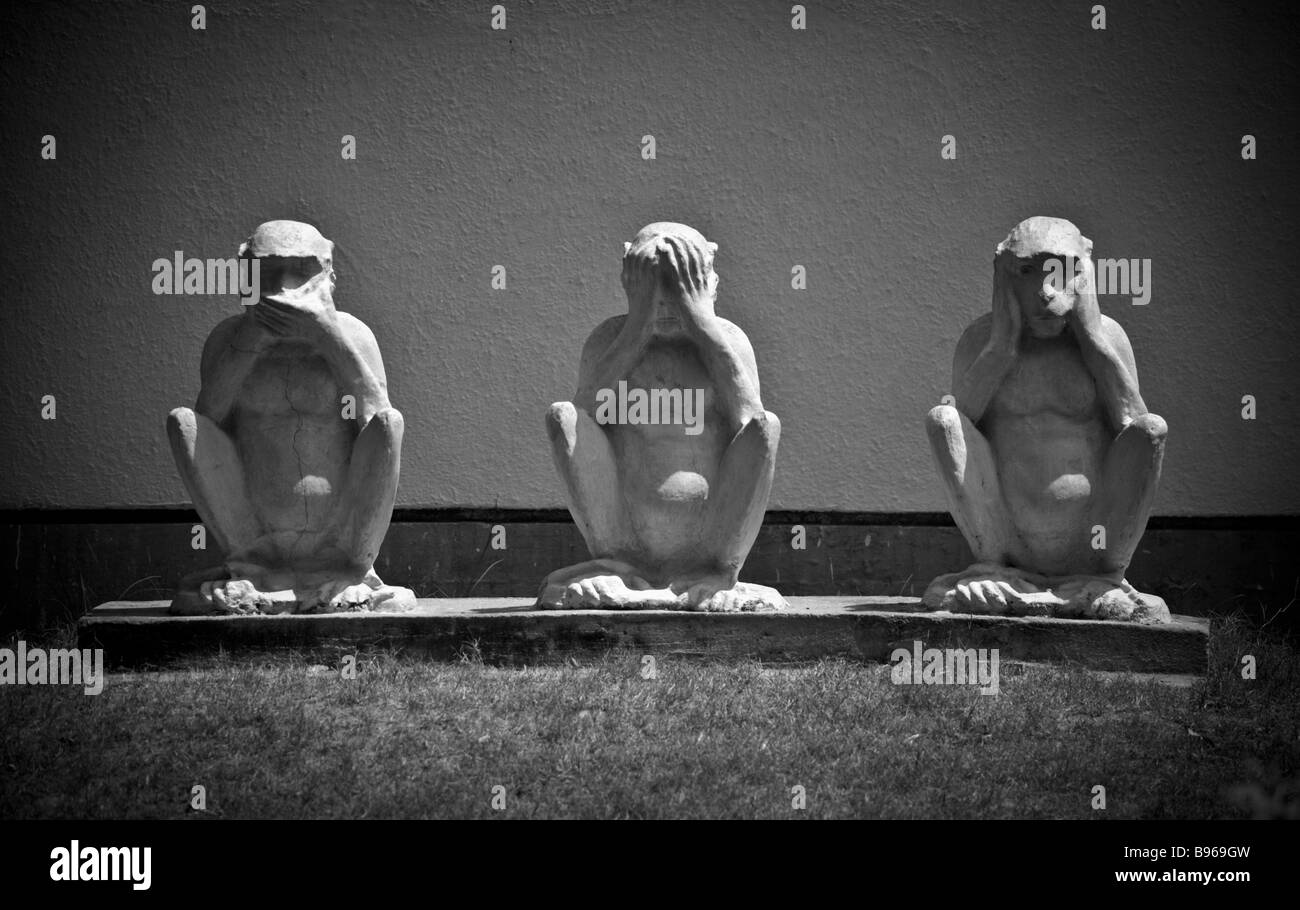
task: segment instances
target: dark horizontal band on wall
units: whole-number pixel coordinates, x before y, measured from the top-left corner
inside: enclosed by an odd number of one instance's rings
[[[196,511],[189,508],[155,507],[149,508],[51,509],[0,509],[0,525],[41,524],[133,524],[194,523],[200,521]],[[811,525],[953,527],[952,517],[947,512],[892,512],[768,510],[763,521],[768,525]],[[496,524],[527,523],[572,523],[570,513],[564,509],[456,508],[396,508],[393,514],[393,522],[424,523],[482,522]],[[1300,531],[1300,514],[1277,515],[1175,516],[1152,516],[1148,523],[1149,530],[1257,530]]]
[[[184,576],[222,564],[223,555],[215,541],[196,530],[198,516],[189,509],[16,510],[0,515],[0,579],[5,579],[6,601],[0,612],[0,639],[11,630],[55,628],[108,600],[169,600]],[[919,597],[935,576],[963,568],[974,560],[959,530],[942,513],[857,513],[769,511],[742,570],[741,579],[774,587],[787,596],[868,596]],[[374,564],[384,582],[410,587],[421,597],[533,597],[549,572],[590,558],[578,529],[564,510],[438,510],[398,510]],[[1276,614],[1300,592],[1300,521],[1290,515],[1261,518],[1167,519],[1151,523],[1126,576],[1138,589],[1164,597],[1179,614],[1199,616],[1242,608],[1265,618]]]

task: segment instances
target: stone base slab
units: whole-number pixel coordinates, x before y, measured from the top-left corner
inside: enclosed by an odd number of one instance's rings
[[[202,654],[291,651],[325,657],[382,649],[441,661],[477,656],[490,663],[511,666],[589,662],[611,653],[654,656],[659,660],[675,658],[730,660],[755,659],[772,663],[805,663],[831,657],[887,664],[895,648],[911,648],[915,640],[927,648],[997,648],[1002,662],[1044,662],[1096,670],[1205,674],[1209,625],[1206,619],[1174,615],[1169,623],[1156,625],[1043,617],[989,616],[922,611],[918,597],[788,597],[789,609],[780,612],[710,613],[671,611],[536,610],[534,598],[478,598],[418,599],[414,608],[399,612],[358,612],[316,615],[170,616],[166,601],[104,603],[79,621],[80,648],[103,647],[105,664],[111,667],[167,664]]]

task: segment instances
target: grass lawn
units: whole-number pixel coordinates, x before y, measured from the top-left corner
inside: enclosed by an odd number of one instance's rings
[[[1300,814],[1300,654],[1279,639],[1229,621],[1215,624],[1210,675],[1188,687],[1066,669],[1003,666],[1000,695],[981,696],[977,687],[893,685],[887,666],[828,662],[797,668],[658,660],[656,679],[642,679],[639,657],[615,657],[595,666],[511,670],[470,661],[439,665],[388,655],[360,659],[355,679],[294,657],[207,660],[180,671],[110,674],[98,697],[74,687],[4,686],[0,693],[0,818],[67,817],[913,817],[1192,818]],[[206,787],[206,811],[190,809],[191,786]],[[1243,654],[1256,657],[1258,679],[1241,679]],[[1105,786],[1106,809],[1092,809],[1095,785]],[[793,809],[797,785],[804,789],[806,809]],[[491,806],[495,787],[506,804]]]

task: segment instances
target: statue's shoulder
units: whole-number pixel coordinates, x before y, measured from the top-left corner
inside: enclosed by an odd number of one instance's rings
[[[958,341],[955,354],[959,359],[965,354],[978,354],[988,342],[991,336],[994,315],[990,312],[982,315],[968,325],[963,332]]]
[[[963,332],[962,340],[980,338],[986,341],[991,333],[993,321],[993,316],[992,312],[986,312],[970,323]]]
[[[731,335],[742,337],[747,339],[747,335],[739,326],[724,318],[720,317],[715,317],[725,332]]]
[[[589,349],[602,350],[614,341],[622,329],[627,317],[626,315],[617,315],[608,318],[597,325],[589,335],[585,343],[584,347]]]
[[[226,317],[211,330],[206,343],[211,344],[215,341],[219,341],[227,339],[237,331],[243,320],[246,314],[244,312]]]
[[[339,327],[347,338],[358,342],[375,343],[375,337],[369,326],[353,314],[340,310],[336,310],[336,315]]]
[[[1120,323],[1113,318],[1103,313],[1100,320],[1103,332],[1108,339],[1128,341],[1127,334]]]
[[[202,357],[204,362],[210,364],[214,361],[220,359],[227,351],[238,332],[245,318],[246,313],[239,313],[225,318],[212,329],[205,342]]]
[[[377,338],[367,324],[352,314],[342,311],[336,310],[337,325],[346,343],[363,361],[367,363],[381,381],[386,381],[382,355]]]
[[[715,317],[724,334],[732,343],[737,345],[742,350],[752,352],[752,345],[746,333],[737,325],[721,317]]]

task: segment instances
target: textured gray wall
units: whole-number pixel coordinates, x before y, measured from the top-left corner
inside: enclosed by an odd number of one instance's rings
[[[272,2],[209,2],[207,31],[190,30],[189,3],[33,4],[3,13],[3,303],[0,307],[0,507],[150,506],[185,502],[162,429],[169,408],[195,400],[201,343],[235,298],[153,296],[149,263],[173,253],[224,258],[260,220],[289,217],[312,222],[339,245],[339,304],[375,329],[407,428],[399,506],[562,506],[541,423],[546,404],[572,394],[580,345],[589,329],[624,306],[618,277],[622,243],[653,219],[686,221],[719,243],[720,313],[746,329],[757,352],[766,403],[785,427],[771,508],[894,511],[941,510],[920,420],[948,389],[951,351],[964,326],[990,306],[992,248],[1020,218],[1039,213],[1071,218],[1095,242],[1095,256],[1152,259],[1154,298],[1146,308],[1103,298],[1133,339],[1146,400],[1172,427],[1158,515],[1300,512],[1294,354],[1300,341],[1293,284],[1298,212],[1293,24],[1226,3],[1110,4],[1107,30],[1090,29],[1090,2],[808,4],[808,31],[790,30],[790,2],[510,3],[506,32],[489,29],[490,3]],[[1241,134],[1258,136],[1259,161],[1240,160]],[[1260,419],[1240,420],[1242,394],[1258,396]],[[341,135],[357,136],[358,161],[340,160]],[[791,265],[807,266],[808,290],[790,290]],[[57,136],[57,161],[39,159],[40,137]],[[942,135],[957,136],[959,159],[940,160]],[[490,290],[490,268],[507,266],[509,289]],[[58,420],[39,419],[43,394],[57,396]],[[641,160],[640,136],[656,136],[658,160]]]

